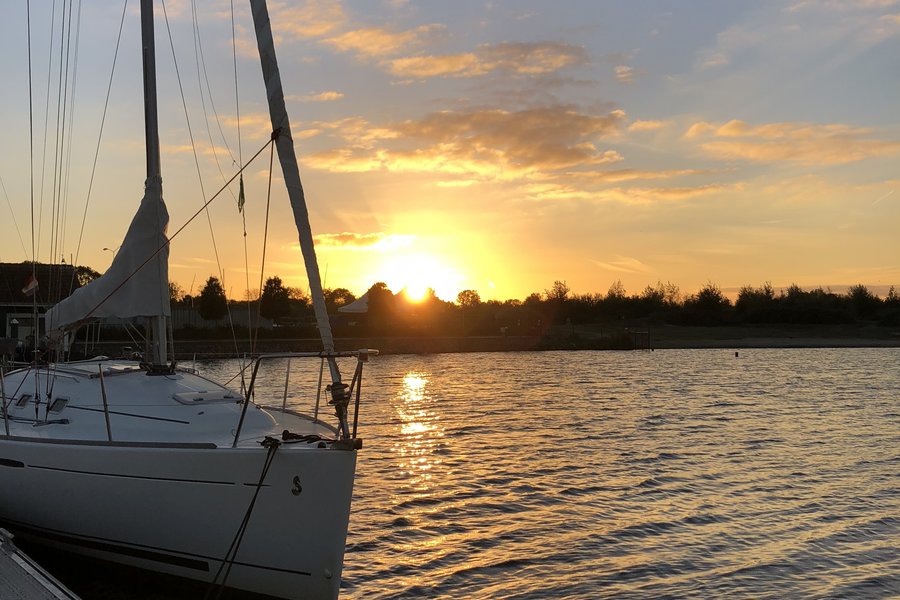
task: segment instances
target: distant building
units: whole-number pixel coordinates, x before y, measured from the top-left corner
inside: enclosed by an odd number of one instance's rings
[[[45,334],[43,316],[47,309],[68,296],[80,286],[74,266],[65,264],[52,265],[25,263],[0,263],[0,338],[0,353],[9,354],[8,347],[15,348],[16,342],[24,342],[30,339],[37,340]],[[34,321],[35,311],[38,317],[37,327]]]
[[[0,323],[4,328],[2,332],[5,337],[17,337],[23,340],[26,336],[36,334],[33,320],[35,309],[40,318],[51,307],[80,287],[73,265],[61,264],[57,265],[24,263],[0,263]],[[37,336],[44,334],[42,317]]]

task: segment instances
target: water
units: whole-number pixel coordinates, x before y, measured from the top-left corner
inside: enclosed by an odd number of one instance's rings
[[[705,597],[760,598],[810,597],[883,598],[900,595],[900,349],[788,349],[760,350],[676,350],[649,352],[548,352],[379,357],[367,367],[359,432],[366,442],[360,454],[344,571],[342,598],[590,598]],[[198,365],[207,372],[231,372],[235,363],[224,361]]]
[[[791,350],[787,350],[699,351],[536,353],[382,357],[371,368],[361,430],[367,443],[360,457],[344,574],[344,598],[445,598],[848,597],[900,597],[900,350]]]

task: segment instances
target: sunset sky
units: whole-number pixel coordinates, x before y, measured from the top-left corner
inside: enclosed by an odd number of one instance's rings
[[[900,0],[692,1],[489,0],[269,2],[277,47],[324,284],[361,293],[378,280],[393,288],[430,286],[446,301],[463,289],[476,289],[483,298],[523,298],[563,279],[574,293],[604,292],[618,279],[630,295],[667,280],[691,294],[710,281],[733,294],[742,284],[842,288],[861,282],[883,296],[900,276]],[[33,159],[38,259],[64,258],[105,270],[140,200],[144,175],[138,1],[130,1],[87,211],[85,207],[123,2],[93,0],[80,7],[80,30],[72,27],[69,71],[59,74],[61,1],[51,19],[49,2],[32,2]],[[174,233],[235,172],[239,154],[230,1],[187,2],[170,0],[165,3],[203,182],[200,187],[161,3],[156,8],[164,192]],[[246,251],[235,186],[172,242],[169,277],[194,294],[210,275],[222,275],[231,298],[259,286],[268,175],[268,150],[247,169]],[[29,171],[28,55],[25,1],[5,2],[0,32],[3,138],[0,155],[1,262],[32,259]],[[242,156],[246,160],[267,142],[269,127],[248,6],[235,1]],[[280,275],[287,285],[307,288],[293,222],[276,166],[264,275]],[[60,77],[72,87],[64,118],[57,119]],[[195,15],[205,69],[195,53]],[[57,136],[72,146],[54,152]]]

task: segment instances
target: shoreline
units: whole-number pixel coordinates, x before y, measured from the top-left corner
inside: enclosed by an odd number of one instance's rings
[[[335,338],[337,350],[378,349],[381,355],[579,350],[735,349],[842,348],[900,348],[900,332],[890,328],[799,328],[763,329],[727,327],[678,327],[669,326],[648,330],[610,330],[606,333],[578,328],[565,334],[555,332],[539,336],[379,337]],[[210,339],[178,340],[174,345],[175,358],[182,361],[197,358],[225,358],[243,354],[250,345],[248,339]],[[322,343],[316,338],[270,338],[257,340],[256,353],[299,352],[320,352]],[[126,347],[135,347],[132,341],[111,340],[94,344],[86,351],[86,355],[124,356]]]

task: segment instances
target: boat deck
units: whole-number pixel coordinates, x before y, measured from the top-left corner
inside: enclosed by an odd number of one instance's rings
[[[23,440],[86,442],[174,444],[198,444],[213,448],[229,448],[234,444],[240,447],[255,448],[267,437],[280,438],[285,429],[296,435],[331,440],[338,436],[335,428],[317,419],[288,410],[266,410],[253,402],[245,409],[243,396],[190,370],[180,370],[164,376],[150,376],[138,362],[96,359],[77,363],[53,364],[36,368],[28,367],[9,372],[4,377],[5,415],[0,415],[0,425],[5,426],[7,437]],[[235,432],[240,422],[240,438],[235,443]]]
[[[20,551],[12,542],[12,535],[0,528],[0,597],[4,600],[78,600],[78,596],[64,587],[29,557]]]

